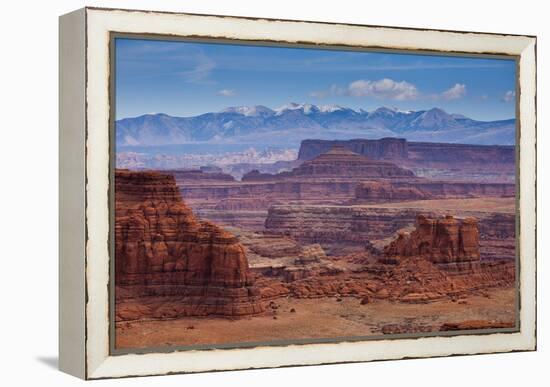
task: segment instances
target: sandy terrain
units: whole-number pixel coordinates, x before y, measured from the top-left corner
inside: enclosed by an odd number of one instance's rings
[[[220,318],[185,318],[161,321],[123,322],[116,324],[116,348],[142,348],[146,347],[246,343],[304,339],[318,339],[343,337],[380,335],[384,333],[394,333],[404,329],[410,332],[437,332],[443,323],[455,323],[468,320],[482,320],[513,324],[515,320],[515,293],[513,289],[497,289],[482,292],[456,302],[440,301],[423,304],[392,303],[388,301],[377,301],[362,306],[357,298],[325,298],[322,303],[317,299],[278,299],[263,315],[238,319]]]

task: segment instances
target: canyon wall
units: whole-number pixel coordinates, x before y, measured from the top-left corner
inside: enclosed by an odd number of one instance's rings
[[[280,181],[250,182],[219,184],[189,184],[181,185],[180,189],[184,199],[191,203],[199,203],[213,207],[219,205],[221,209],[225,206],[240,206],[244,209],[250,210],[267,209],[269,202],[307,200],[325,201],[348,200],[355,198],[355,189],[357,182],[335,179],[322,179],[307,181],[303,179],[289,179]],[[237,204],[240,200],[242,204]]]
[[[436,181],[415,178],[407,179],[377,179],[366,180],[336,177],[332,178],[325,177],[316,179],[295,178],[277,181],[269,178],[224,184],[200,184],[188,183],[180,185],[181,192],[185,200],[191,203],[201,203],[212,208],[232,210],[266,210],[270,205],[291,201],[337,203],[348,201],[359,203],[379,203],[414,200],[448,198],[489,197],[515,197],[515,183],[499,183]]]
[[[285,205],[270,207],[265,223],[265,232],[277,235],[287,235],[305,243],[318,243],[327,248],[333,248],[341,244],[345,244],[349,246],[365,246],[369,242],[375,243],[378,248],[384,247],[376,241],[382,241],[393,236],[402,229],[409,228],[415,224],[418,213],[432,218],[446,215],[447,211],[435,209],[431,210],[412,208],[384,208],[356,206],[329,206]],[[474,217],[478,219],[477,225],[479,232],[482,254],[484,258],[515,259],[515,215],[508,213],[494,213],[478,211],[462,211],[458,214],[462,217]]]
[[[244,315],[262,312],[258,291],[254,285],[254,279],[248,268],[248,262],[243,248],[234,236],[212,223],[198,220],[182,200],[172,175],[150,172],[115,171],[115,279],[117,300],[128,298],[161,298],[178,297],[173,315]],[[127,320],[128,316],[123,307],[117,309],[117,318]]]
[[[511,183],[490,183],[451,181],[438,181],[417,179],[408,181],[371,181],[362,183],[357,186],[355,192],[356,201],[359,203],[378,203],[400,201],[451,198],[486,197],[515,197],[515,184]]]
[[[515,147],[502,145],[479,145],[423,142],[410,142],[404,139],[394,138],[384,138],[376,140],[359,139],[345,140],[320,140],[310,139],[302,141],[298,156],[298,160],[310,160],[329,150],[334,145],[342,146],[355,153],[367,156],[374,159],[409,159],[421,162],[449,162],[462,163],[466,162],[481,163],[514,163],[515,157]]]
[[[366,152],[367,147],[360,147],[364,140],[354,140],[350,142],[341,142],[321,141],[322,149],[329,147],[327,151],[303,162],[292,170],[275,174],[265,173],[254,170],[245,174],[240,181],[223,179],[224,175],[212,174],[212,179],[202,179],[201,175],[211,175],[206,174],[176,171],[176,180],[181,189],[183,197],[195,208],[201,210],[210,209],[238,211],[251,211],[266,210],[270,204],[281,204],[292,202],[323,204],[376,203],[425,199],[483,197],[513,197],[515,193],[515,186],[513,182],[484,181],[481,177],[473,181],[455,180],[437,180],[432,178],[418,177],[409,169],[401,167],[392,162],[377,160],[362,154],[355,153],[342,144],[354,145],[354,150]],[[375,143],[379,157],[386,142],[397,145],[389,147],[385,154],[401,153],[395,150],[405,140],[395,139],[385,139]],[[446,172],[460,175],[459,169],[454,166]],[[196,180],[184,176],[190,175],[197,176]],[[405,163],[407,159],[397,159]],[[482,163],[475,168],[483,167]]]
[[[408,142],[408,157],[406,158],[419,162],[442,162],[465,163],[475,163],[479,164],[488,163],[492,164],[496,163],[511,164],[515,164],[515,147],[510,145],[481,145],[461,144],[441,143],[419,142]]]
[[[385,138],[378,140],[357,139],[342,141],[316,140],[304,140],[301,144],[299,154],[299,160],[310,160],[327,151],[333,145],[342,146],[356,153],[361,154],[376,160],[384,160],[393,162],[400,167],[412,170],[418,176],[435,179],[476,181],[481,182],[514,182],[516,173],[515,162],[515,147],[500,145],[480,145],[420,142],[409,142],[403,139],[393,138]]]
[[[265,231],[278,235],[288,235],[300,241],[310,243],[318,243],[322,245],[339,244],[346,244],[365,245],[368,241],[386,238],[414,222],[417,211],[411,210],[377,209],[348,206],[306,206],[295,205],[291,206],[274,206],[269,209],[265,224]]]

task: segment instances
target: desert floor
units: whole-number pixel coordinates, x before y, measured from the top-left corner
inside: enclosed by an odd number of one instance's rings
[[[157,320],[116,323],[116,349],[243,343],[266,342],[306,339],[320,339],[359,336],[378,336],[385,333],[406,332],[437,332],[443,323],[455,323],[471,320],[482,320],[503,323],[513,324],[515,320],[515,289],[502,289],[484,290],[465,298],[455,301],[438,301],[422,304],[395,303],[379,300],[362,306],[359,299],[350,297],[343,298],[301,299],[289,298],[277,299],[263,315],[234,319],[214,317],[186,318],[163,321]]]

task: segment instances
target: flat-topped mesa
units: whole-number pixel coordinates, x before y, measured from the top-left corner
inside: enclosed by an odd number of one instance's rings
[[[160,173],[116,171],[115,258],[115,280],[119,298],[160,297],[170,303],[173,298],[178,298],[170,317],[213,314],[231,316],[255,314],[263,311],[258,291],[254,286],[254,278],[250,272],[244,249],[235,236],[212,223],[198,220],[188,206],[182,201],[172,176]],[[117,313],[117,319],[123,320],[128,318],[121,306],[121,313]],[[142,182],[145,188],[140,190]]]
[[[514,165],[515,155],[515,147],[508,145],[482,145],[426,142],[410,142],[402,138],[383,138],[377,139],[326,140],[312,139],[303,140],[300,146],[298,160],[310,160],[327,151],[334,145],[344,146],[355,153],[367,156],[377,160],[384,159],[416,162],[422,164],[437,162],[468,163],[498,163]]]
[[[298,160],[310,160],[328,151],[335,145],[344,147],[355,153],[367,156],[373,159],[406,159],[408,156],[408,144],[406,140],[401,138],[384,138],[375,140],[365,139],[343,140],[325,140],[307,139],[302,141],[300,146]]]
[[[327,152],[323,153],[312,159],[304,162],[300,165],[289,172],[283,172],[276,175],[262,174],[257,171],[253,171],[243,176],[242,181],[249,181],[276,180],[296,177],[305,178],[339,178],[354,179],[377,178],[409,178],[414,177],[414,172],[400,167],[390,162],[374,160],[366,156],[358,154],[341,145],[335,144]]]
[[[418,214],[416,222],[416,229],[410,233],[401,232],[396,239],[384,248],[384,254],[388,257],[400,257],[419,256],[425,258],[436,264],[458,264],[468,262],[476,262],[480,261],[478,222],[475,218],[456,219],[452,216],[448,215],[443,218],[437,219],[430,218]]]
[[[399,167],[393,163],[373,160],[366,156],[355,153],[343,146],[339,145],[333,145],[330,150],[310,160],[306,161],[290,173],[295,176],[315,176],[365,178],[415,177],[412,171]]]

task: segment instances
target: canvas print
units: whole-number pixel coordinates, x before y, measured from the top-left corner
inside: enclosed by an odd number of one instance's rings
[[[510,57],[437,55],[432,53],[356,50],[334,47],[265,46],[224,42],[171,40],[136,36],[117,36],[113,41],[112,139],[113,167],[111,242],[113,255],[112,330],[115,351],[137,351],[289,344],[512,331],[519,328],[516,246],[516,60]]]

